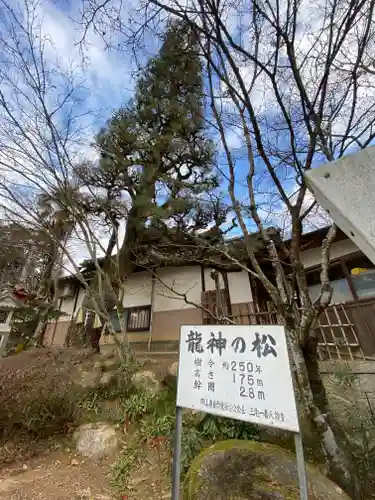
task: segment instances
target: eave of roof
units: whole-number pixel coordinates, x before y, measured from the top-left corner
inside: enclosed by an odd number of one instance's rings
[[[241,268],[226,257],[220,252],[218,252],[215,261],[207,259],[203,256],[195,255],[191,255],[183,260],[183,256],[176,259],[171,251],[171,256],[168,260],[168,263],[161,266],[152,261],[140,261],[134,272],[140,272],[150,268],[163,267],[182,267],[192,265],[198,265],[205,264],[209,267],[216,267],[225,270],[237,270]],[[314,248],[320,247],[328,232],[330,225],[316,230],[302,234],[300,241],[302,252]],[[79,283],[80,281],[76,275],[71,275],[62,278],[58,281],[62,284],[71,282]],[[227,241],[238,248],[243,246],[243,237],[237,237]],[[348,238],[345,233],[338,228],[335,241],[341,241]],[[259,233],[253,233],[254,245],[261,245],[262,240]],[[276,232],[270,233],[276,244],[281,241]],[[291,243],[291,239],[284,241],[285,246]],[[262,259],[262,255],[258,256]]]

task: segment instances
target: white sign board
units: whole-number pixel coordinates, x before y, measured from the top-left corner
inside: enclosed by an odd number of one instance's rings
[[[375,146],[364,149],[354,154],[345,156],[337,160],[309,170],[305,174],[308,185],[320,205],[328,211],[333,220],[372,262],[375,263],[375,200],[374,196],[375,184],[374,166],[375,162]]]
[[[284,327],[275,325],[195,325],[197,326],[181,326],[177,397],[177,406],[206,412],[212,414],[279,428],[299,433],[299,426]]]

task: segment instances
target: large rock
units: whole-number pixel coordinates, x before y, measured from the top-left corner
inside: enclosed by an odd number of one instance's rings
[[[106,389],[110,387],[115,385],[117,381],[117,377],[116,373],[110,372],[104,372],[103,374],[102,372],[99,382],[99,384],[102,389]]]
[[[176,361],[169,367],[168,371],[169,375],[173,376],[173,377],[177,378],[178,374],[178,368],[179,364],[178,361]]]
[[[81,367],[74,373],[73,378],[74,383],[84,389],[91,389],[106,388],[114,384],[119,377],[119,374],[117,370],[118,366],[118,359],[106,359],[102,361],[96,361],[92,364],[85,363],[85,366]]]
[[[176,360],[169,368],[163,380],[163,384],[173,389],[176,389],[177,387],[178,366],[178,363]]]
[[[101,373],[94,370],[88,371],[84,370],[80,370],[74,377],[73,382],[77,385],[84,389],[97,389],[100,384]]]
[[[110,359],[104,360],[101,364],[101,366],[104,372],[108,372],[115,371],[118,369],[119,365],[119,360],[115,358],[114,359]]]
[[[74,438],[76,441],[76,448],[78,453],[82,455],[90,458],[93,460],[99,460],[105,457],[111,456],[117,449],[119,444],[116,432],[114,428],[106,423],[100,422],[98,423],[92,423],[81,425],[74,434]]]
[[[100,362],[96,361],[94,364],[86,363],[82,366],[78,367],[74,372],[72,377],[73,383],[79,386],[84,389],[97,389],[100,384],[100,379],[102,372],[102,368]]]
[[[225,500],[229,499],[238,500],[299,500],[299,495],[296,464],[294,455],[277,446],[265,443],[238,440],[220,442],[202,451],[200,455],[193,461],[186,478],[186,488],[185,495],[186,500]],[[350,500],[348,496],[335,484],[326,477],[313,466],[307,464],[307,470],[309,489],[309,496],[315,500]]]
[[[161,385],[156,378],[155,374],[150,371],[142,371],[135,373],[132,377],[132,382],[133,386],[137,389],[143,389],[148,391],[154,394],[158,393],[161,389]]]
[[[207,413],[196,410],[189,409],[185,408],[183,412],[184,416],[184,422],[185,420],[188,426],[189,424],[193,427],[197,427],[202,423],[204,419],[208,417]]]

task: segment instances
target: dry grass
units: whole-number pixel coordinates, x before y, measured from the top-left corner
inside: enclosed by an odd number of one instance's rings
[[[24,459],[37,453],[46,446],[51,437],[58,433],[66,434],[77,419],[77,390],[71,382],[71,375],[76,365],[89,356],[87,351],[35,349],[0,360],[0,466],[20,458]]]

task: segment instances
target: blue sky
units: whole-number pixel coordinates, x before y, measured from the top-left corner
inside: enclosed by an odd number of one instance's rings
[[[37,0],[37,13],[40,18],[42,34],[50,39],[46,56],[53,64],[57,63],[64,72],[73,69],[83,88],[80,94],[81,100],[76,106],[77,114],[89,113],[90,118],[81,119],[85,126],[86,146],[80,151],[89,158],[94,156],[89,144],[98,130],[110,117],[113,111],[119,108],[132,96],[135,79],[135,71],[137,67],[130,49],[126,51],[106,50],[102,38],[91,30],[86,34],[86,42],[82,52],[77,44],[82,34],[81,28],[78,23],[80,4],[70,0]],[[238,183],[236,187],[238,198],[246,202],[247,197],[246,176],[248,165],[243,146],[243,136],[237,135],[235,125],[228,132],[227,139],[236,159],[236,171]],[[273,120],[274,99],[269,84],[261,78],[251,97],[253,104],[268,119]],[[264,195],[263,199],[268,205],[271,200],[273,215],[266,220],[269,224],[278,223],[283,210],[279,201],[272,195]],[[123,9],[121,16],[125,21],[138,0],[130,0]],[[148,56],[157,51],[155,38],[146,38]],[[299,44],[302,53],[310,49],[305,36],[302,32]],[[251,75],[252,65],[245,61],[244,65],[239,69],[246,75]],[[289,179],[283,184],[291,195],[295,185],[294,179]],[[261,185],[265,191],[271,191],[272,185],[266,175]],[[285,137],[277,138],[278,147],[288,149],[286,134]],[[222,154],[222,149],[218,147],[220,164],[225,171],[225,161]],[[286,99],[293,93],[293,89],[285,86]],[[147,53],[138,53],[143,64],[147,59]],[[50,91],[52,100],[58,93],[58,83],[55,91]],[[121,39],[111,38],[112,46],[116,46]],[[310,76],[307,85],[311,85],[311,91],[314,92],[314,85]],[[259,161],[259,173],[263,174],[265,169]],[[13,6],[17,5],[17,0],[0,0],[7,1]],[[248,219],[249,228],[255,230],[254,224]],[[317,13],[315,3],[311,0],[311,8]],[[342,125],[341,116],[336,126],[339,130]],[[23,0],[19,0],[19,5],[25,5]],[[268,137],[273,137],[267,131]],[[310,0],[304,0],[307,4]],[[224,182],[223,191],[226,187]],[[82,58],[84,54],[84,65]],[[280,85],[284,85],[283,80]]]
[[[72,134],[79,132],[76,149],[71,156],[75,160],[95,158],[95,153],[90,145],[95,135],[116,110],[132,96],[135,65],[130,54],[106,50],[100,37],[89,31],[83,53],[77,43],[80,34],[79,27],[73,19],[77,19],[76,3],[61,2],[57,3],[52,0],[28,0],[28,8],[35,8],[36,19],[35,24],[37,36],[44,40],[44,60],[49,74],[45,98],[50,110],[55,109],[64,95],[64,91],[69,79],[64,80],[64,75],[74,75],[74,81],[78,86],[71,100],[53,116],[57,128],[64,129],[64,124],[73,116]],[[11,8],[16,12],[17,18],[21,20],[26,8],[26,0],[0,0],[0,48],[5,50],[0,50],[0,92],[28,135],[40,144],[41,140],[48,140],[48,133],[44,133],[45,124],[33,107],[37,101],[37,96],[25,82],[24,74],[14,62],[12,51],[18,47],[27,47],[27,36],[22,31],[22,27],[15,24],[16,36],[12,40],[9,22],[12,18]],[[12,217],[17,216],[21,208],[30,206],[36,191],[34,183],[27,180],[34,179],[38,182],[38,174],[45,168],[43,162],[27,143],[6,114],[4,107],[0,105],[0,133],[1,167],[0,174],[2,181],[12,185],[20,200]],[[24,175],[18,175],[14,168],[13,156],[18,159],[15,168],[24,170]],[[82,252],[77,243],[77,262],[88,252]],[[9,210],[9,199],[2,197],[1,206]],[[52,157],[48,162],[53,164],[57,160]],[[42,157],[48,155],[41,147]],[[22,58],[17,58],[18,63],[22,65]],[[19,217],[28,217],[26,212]],[[33,68],[31,63],[28,69]]]
[[[131,51],[123,51],[107,50],[100,36],[91,31],[87,33],[84,49],[85,62],[82,71],[88,91],[84,106],[88,110],[96,109],[97,118],[91,130],[92,137],[111,115],[113,111],[119,108],[133,95],[137,66]],[[82,63],[82,53],[77,43],[81,36],[82,32],[75,20],[80,17],[73,2],[65,2],[57,4],[50,0],[39,0],[40,14],[43,18],[43,30],[52,38],[55,51],[61,64],[71,64],[72,62],[78,66]],[[247,165],[241,153],[238,159],[238,172],[244,171],[244,175],[239,174],[240,182],[237,187],[238,194],[242,199],[246,195],[245,176],[247,169]],[[147,51],[142,51],[137,54],[139,58],[138,62],[145,64],[148,57],[157,52],[157,40],[149,38]],[[234,134],[229,134],[229,144],[235,149],[240,145],[240,138]],[[112,39],[112,44],[116,47],[116,40]],[[226,189],[225,182],[223,188],[224,193]],[[223,158],[219,153],[218,159]]]
[[[133,74],[135,69],[135,65],[130,54],[106,50],[103,41],[98,36],[89,31],[84,49],[85,63],[82,69],[86,82],[90,90],[90,97],[86,103],[87,108],[100,110],[103,122],[111,116],[112,112],[123,104],[132,94],[134,82]],[[82,54],[77,43],[81,35],[81,31],[75,20],[79,18],[76,6],[80,4],[73,2],[65,3],[61,2],[57,5],[53,0],[39,0],[42,12],[44,30],[51,35],[56,52],[63,62],[74,62],[79,66],[82,62]]]

